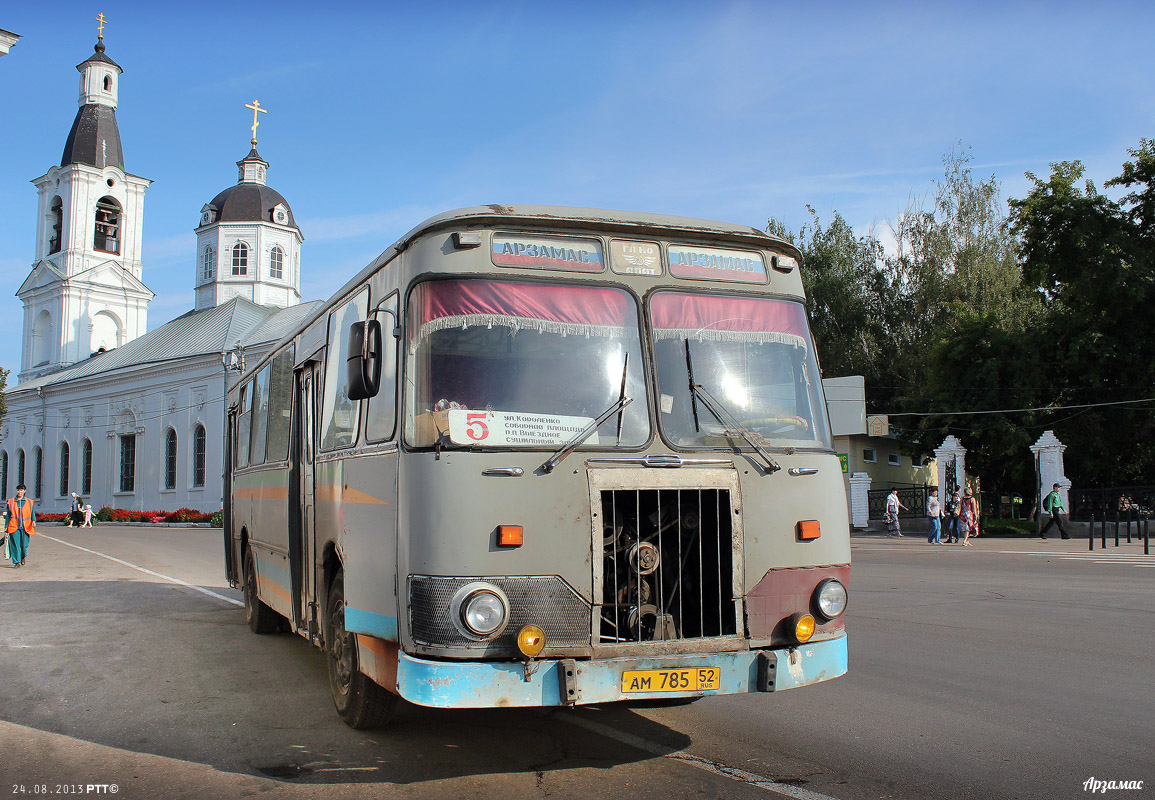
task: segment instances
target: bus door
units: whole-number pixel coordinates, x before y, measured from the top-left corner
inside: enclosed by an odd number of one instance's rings
[[[222,522],[224,541],[226,576],[229,586],[235,588],[241,583],[242,577],[238,571],[237,545],[232,517],[232,456],[235,437],[236,416],[235,409],[228,409],[224,440],[223,467]]]
[[[316,641],[319,634],[316,584],[314,510],[315,500],[314,475],[315,440],[315,362],[307,362],[296,372],[294,384],[295,404],[293,417],[291,451],[290,538],[289,545],[290,567],[292,585],[294,625],[297,630],[307,630],[311,640]]]

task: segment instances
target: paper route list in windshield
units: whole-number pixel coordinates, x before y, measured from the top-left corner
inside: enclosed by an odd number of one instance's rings
[[[469,445],[555,447],[566,443],[592,423],[593,419],[589,417],[494,411],[455,409],[448,412],[450,442],[457,445]],[[598,436],[595,431],[585,443],[598,444]]]

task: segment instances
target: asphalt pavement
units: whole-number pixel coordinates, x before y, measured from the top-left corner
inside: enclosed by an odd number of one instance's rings
[[[450,711],[407,707],[391,727],[353,732],[333,713],[321,654],[298,636],[253,636],[244,624],[240,593],[224,585],[220,530],[103,526],[89,531],[46,526],[32,542],[27,567],[0,566],[0,790],[16,794],[113,794],[128,798],[185,797],[659,798],[1050,798],[1087,796],[1086,780],[1144,781],[1144,789],[1108,792],[1108,796],[1151,797],[1155,779],[1152,754],[1155,561],[1136,544],[1087,553],[1087,541],[979,539],[973,548],[929,546],[922,538],[855,537],[849,610],[850,673],[829,683],[779,694],[714,697],[674,709],[609,706],[571,710],[517,709]]]

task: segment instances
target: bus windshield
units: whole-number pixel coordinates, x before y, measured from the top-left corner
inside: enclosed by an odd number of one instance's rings
[[[801,302],[751,297],[709,296],[660,291],[651,297],[650,310],[663,434],[672,445],[686,447],[721,447],[746,446],[742,430],[733,430],[732,422],[773,447],[831,447],[817,364]],[[714,401],[722,407],[722,419],[710,409]],[[699,389],[690,392],[691,379]]]
[[[625,397],[632,401],[610,415],[583,445],[603,447],[639,447],[651,438],[636,300],[626,291],[611,288],[474,279],[426,281],[412,290],[407,338],[409,360],[406,440],[413,446],[447,445],[554,449],[574,439],[593,421]]]

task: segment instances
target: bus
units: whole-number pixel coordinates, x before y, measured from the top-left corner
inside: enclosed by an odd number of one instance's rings
[[[748,227],[680,217],[558,207],[492,205],[446,212],[420,224],[384,252],[240,374],[228,391],[224,531],[227,578],[243,588],[247,623],[254,632],[294,631],[324,651],[336,712],[355,729],[385,724],[402,698],[419,706],[451,708],[571,706],[626,701],[680,704],[708,695],[786,691],[834,678],[847,672],[846,609],[850,562],[848,510],[840,461],[833,449],[817,359],[805,312],[800,252],[790,243]]]

